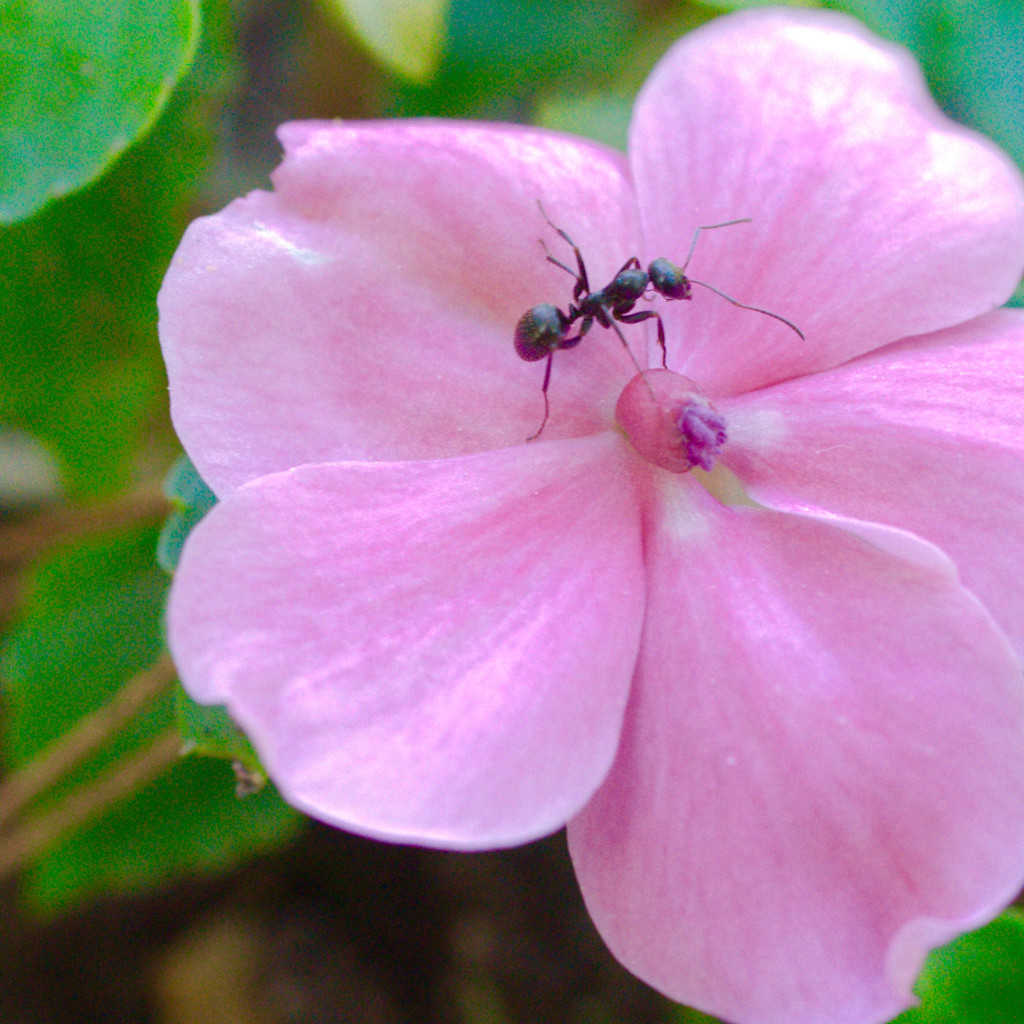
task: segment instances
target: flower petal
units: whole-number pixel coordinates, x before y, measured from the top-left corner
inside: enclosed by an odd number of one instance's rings
[[[714,394],[733,393],[826,367],[905,336],[951,326],[1006,302],[1024,269],[1024,182],[1010,161],[989,141],[944,117],[929,96],[919,70],[907,52],[876,39],[854,20],[829,12],[751,11],[717,20],[680,41],[656,68],[636,104],[630,146],[648,254],[682,260],[696,226],[749,216],[754,222],[702,234],[690,268],[694,276],[740,300],[785,316],[804,331],[806,343],[783,325],[696,288],[693,303],[670,303],[663,311],[675,347],[668,364]]]
[[[910,986],[928,947],[982,922],[1011,899],[1024,878],[1024,691],[1019,662],[981,605],[957,583],[951,564],[937,549],[902,531],[844,520],[822,521],[747,507],[726,509],[678,487],[666,488],[653,535],[648,537],[649,595],[639,666],[616,763],[596,797],[570,825],[570,846],[588,907],[602,935],[625,965],[669,995],[740,1024],[877,1024],[911,1002]]]
[[[545,260],[541,237],[564,258],[568,248],[544,223],[537,201],[581,243],[597,277],[611,275],[637,246],[636,212],[622,157],[594,144],[536,130],[451,122],[296,123],[280,129],[287,157],[274,176],[275,192],[255,192],[189,227],[160,291],[161,339],[168,370],[175,427],[199,470],[219,495],[251,478],[303,463],[344,459],[408,459],[446,456],[507,446],[525,439],[541,421],[543,363],[530,367],[516,356],[512,338],[520,315],[539,302],[567,305],[573,280]],[[635,371],[611,335],[559,356],[551,389],[552,414],[545,437],[577,436],[608,427],[621,384]]]
[[[1024,556],[1024,311],[1003,310],[950,330],[904,342],[821,375],[793,380],[765,390],[720,402],[731,432],[725,460],[759,501],[784,510],[810,506],[908,529],[940,546],[956,562],[965,585],[975,591],[1024,656],[1024,589],[1019,578]]]
[[[439,462],[311,465],[251,482],[216,507],[190,536],[171,594],[168,637],[185,686],[200,702],[224,702],[252,740],[284,796],[314,816],[365,835],[466,850],[518,843],[555,830],[591,796],[613,759],[637,649],[643,602],[643,574],[636,500],[620,439],[609,432],[589,439],[543,443]]]

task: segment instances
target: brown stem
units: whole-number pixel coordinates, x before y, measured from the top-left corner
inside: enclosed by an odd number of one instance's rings
[[[165,653],[150,667],[131,678],[109,703],[83,718],[69,731],[56,740],[26,765],[0,783],[0,835],[23,809],[42,792],[51,786],[87,755],[101,745],[132,719],[142,708],[165,690],[176,678],[176,671],[169,655]]]
[[[97,502],[73,506],[62,506],[46,509],[21,522],[0,526],[0,562],[12,565],[32,560],[52,545],[85,535],[158,521],[170,512],[172,505],[158,485],[151,484],[104,502]]]
[[[179,759],[182,751],[182,741],[177,729],[172,726],[159,735],[147,746],[114,765],[95,780],[74,791],[54,808],[25,823],[0,842],[0,879],[33,861],[63,835],[79,828],[113,804],[134,792]]]

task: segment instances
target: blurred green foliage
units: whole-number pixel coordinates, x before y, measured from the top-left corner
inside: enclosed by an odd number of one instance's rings
[[[414,81],[425,81],[433,75],[442,56],[449,0],[321,0],[328,10],[339,16],[352,33],[387,67]]]
[[[38,567],[32,580],[25,618],[8,634],[0,653],[6,708],[4,738],[8,765],[21,766],[89,713],[106,703],[130,676],[153,662],[162,647],[162,617],[168,577],[154,562],[156,531],[151,528],[64,549]],[[291,837],[300,819],[269,787],[256,797],[236,798],[229,766],[190,755],[155,781],[55,845],[37,861],[27,878],[26,893],[39,908],[56,910],[99,892],[151,885],[183,871],[219,868]],[[176,724],[175,694],[170,688],[121,732],[63,777],[43,802],[44,810],[137,752]]]
[[[584,83],[589,86],[611,81],[640,28],[639,11],[631,3],[554,4],[546,0],[495,0],[489,4],[468,0],[453,0],[449,11],[446,52],[433,79],[423,87],[396,81],[385,111],[390,116],[429,116],[468,117],[529,121],[538,94],[551,89],[578,91]]]
[[[224,47],[223,19],[211,18],[196,63],[149,136],[128,153],[101,182],[52,204],[32,219],[0,230],[0,308],[3,312],[4,335],[0,356],[0,423],[25,429],[49,447],[63,470],[67,491],[77,496],[111,493],[130,479],[141,448],[146,421],[165,403],[165,382],[156,334],[155,299],[163,273],[179,238],[188,207],[210,158],[216,102],[229,80],[230,58]]]
[[[1024,1018],[1024,914],[1013,908],[979,931],[962,936],[930,956],[915,987],[922,1004],[900,1015],[894,1024],[1009,1024]]]
[[[5,702],[5,751],[11,765],[23,764],[71,727],[83,714],[105,703],[128,677],[154,660],[162,648],[161,621],[168,577],[153,563],[154,531],[149,529],[125,534],[106,541],[86,541],[71,546],[38,565],[28,585],[25,616],[7,635],[2,649]],[[154,710],[154,727],[171,722],[170,697]],[[80,781],[81,776],[68,775],[63,784],[69,787]]]

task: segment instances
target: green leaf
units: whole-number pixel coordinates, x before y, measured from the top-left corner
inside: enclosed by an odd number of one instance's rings
[[[1024,1012],[1024,915],[1018,910],[1010,910],[982,929],[960,937],[929,956],[915,989],[922,1003],[896,1018],[897,1024],[1007,1024],[1021,1019]]]
[[[196,702],[179,686],[176,691],[176,712],[178,723],[186,748],[197,755],[236,762],[240,770],[255,778],[262,777],[265,782],[265,773],[257,755],[246,736],[234,722],[225,707],[218,705],[203,705]]]
[[[351,33],[365,45],[367,49],[387,67],[412,81],[421,82],[430,78],[439,64],[445,42],[445,23],[450,0],[323,0],[327,9],[340,18]]]
[[[194,55],[199,33],[199,9],[196,0],[6,0],[0,7],[0,108],[5,112],[0,125],[0,225],[26,218],[51,201],[82,187],[102,174],[135,140],[149,130]]]
[[[187,456],[183,454],[179,457],[165,481],[164,491],[175,504],[175,508],[167,519],[160,534],[157,550],[158,563],[168,572],[175,572],[185,540],[193,528],[217,502],[217,498],[199,474]]]
[[[186,454],[182,454],[175,462],[164,483],[164,492],[169,499],[181,507],[191,509],[203,516],[217,501],[216,496]]]
[[[128,678],[152,662],[162,649],[162,618],[168,578],[152,559],[157,531],[148,528],[101,542],[95,541],[63,551],[36,571],[26,615],[0,650],[6,710],[5,759],[11,767],[22,766],[86,714],[106,704]],[[188,871],[219,869],[291,838],[302,819],[269,787],[256,796],[240,800],[235,794],[236,781],[228,764],[206,758],[186,757],[128,798],[105,809],[99,818],[61,839],[38,859],[25,878],[29,898],[39,909],[54,911],[109,889],[136,889]],[[175,693],[170,687],[107,744],[72,771],[41,801],[44,813],[74,789],[80,791],[106,772],[120,770],[128,758],[176,728]]]
[[[208,16],[208,29],[193,68],[152,132],[93,187],[55,203],[31,219],[0,230],[0,308],[3,312],[3,343],[0,347],[0,421],[34,435],[57,461],[71,497],[108,495],[129,481],[148,420],[166,404],[166,386],[156,333],[156,295],[165,269],[184,227],[187,203],[204,169],[212,138],[210,125],[228,65],[219,36],[210,30],[218,21]]]

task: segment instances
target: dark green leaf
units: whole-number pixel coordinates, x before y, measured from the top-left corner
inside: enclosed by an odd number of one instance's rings
[[[176,692],[176,711],[179,728],[187,749],[198,755],[236,762],[247,772],[255,776],[265,775],[256,754],[244,733],[239,729],[223,706],[197,704],[179,685]]]
[[[719,1019],[685,1006],[678,1006],[673,1008],[674,1012],[671,1018],[672,1024],[721,1024]]]
[[[165,482],[165,493],[177,506],[165,523],[159,538],[157,556],[160,565],[169,573],[176,569],[185,540],[194,527],[216,503],[216,496],[201,477],[187,456],[182,454],[176,462]]]
[[[200,31],[197,0],[6,0],[0,7],[0,122],[0,225],[26,218],[52,200],[72,192],[98,177],[124,150],[151,127],[193,56]]]
[[[293,838],[304,820],[283,802],[272,785],[251,796],[240,797],[235,794],[236,779],[227,763],[201,757],[187,757],[142,790],[111,809],[102,819],[74,834],[37,863],[29,877],[28,898],[43,913],[60,911],[85,898],[109,891],[132,891],[153,886],[187,872],[224,870]]]
[[[6,709],[5,759],[13,765],[21,765],[62,734],[84,714],[104,704],[129,677],[155,660],[163,646],[161,622],[168,581],[153,559],[154,530],[147,529],[109,540],[88,542],[65,550],[38,568],[31,584],[27,615],[12,631],[1,650]],[[173,703],[169,692],[144,734],[150,736],[173,721]]]

